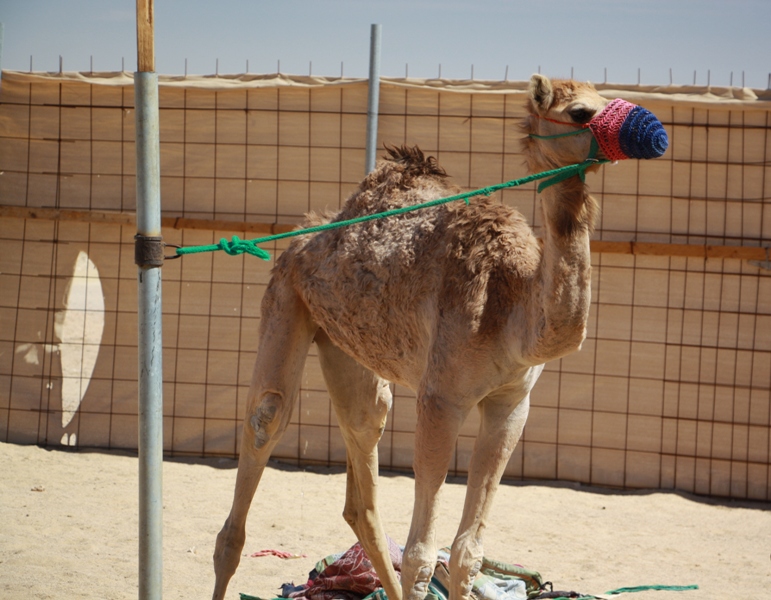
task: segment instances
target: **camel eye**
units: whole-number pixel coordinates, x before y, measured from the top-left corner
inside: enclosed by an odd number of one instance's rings
[[[577,107],[569,110],[568,112],[570,116],[573,121],[579,124],[587,124],[593,117],[596,111],[583,107]]]

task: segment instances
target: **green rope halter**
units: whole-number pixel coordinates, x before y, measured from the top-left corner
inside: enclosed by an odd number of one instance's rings
[[[546,135],[529,134],[529,137],[537,139],[548,140],[566,137],[582,134],[587,132],[591,132],[591,130],[587,128],[582,128],[567,132],[558,134]]]
[[[232,256],[247,253],[265,260],[270,260],[270,254],[257,245],[286,238],[299,236],[342,227],[410,212],[463,199],[469,205],[469,198],[477,196],[488,196],[499,190],[519,186],[536,180],[545,179],[537,188],[539,193],[550,186],[577,175],[584,181],[586,168],[610,161],[595,159],[598,147],[593,137],[589,156],[584,162],[565,166],[502,183],[455,195],[401,208],[381,212],[341,221],[332,222],[320,225],[267,236],[251,240],[242,240],[234,235],[231,241],[223,238],[216,244],[177,248],[175,258],[183,255],[221,250]],[[556,136],[543,136],[546,137],[562,137],[567,134],[560,134]],[[575,135],[577,132],[571,132],[567,135]],[[586,130],[581,130],[577,133],[582,133]]]
[[[585,180],[585,174],[586,168],[592,164],[603,164],[611,161],[595,159],[599,150],[599,145],[593,134],[592,136],[589,154],[586,160],[578,165],[571,166],[581,166],[581,169],[575,173],[579,176],[583,183]],[[529,134],[529,137],[542,140],[549,140],[578,135],[585,133],[592,133],[589,128],[583,127],[579,129],[558,134],[546,135]],[[538,189],[539,193],[548,187],[565,180],[571,176],[560,173],[539,184]],[[588,164],[587,166],[582,166]]]

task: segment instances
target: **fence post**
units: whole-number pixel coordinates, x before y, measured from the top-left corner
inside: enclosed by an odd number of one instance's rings
[[[138,448],[139,454],[139,600],[160,600],[162,593],[162,479],[163,447],[162,348],[162,323],[161,268],[163,264],[163,246],[161,232],[158,77],[154,71],[153,0],[137,0],[137,30],[138,68],[134,75],[135,99],[137,204],[136,213],[135,261],[138,269],[138,382],[139,422]]]
[[[380,81],[381,25],[372,23],[371,28],[370,61],[369,72],[368,102],[365,163],[365,175],[370,173],[375,168],[378,124],[379,96]]]
[[[4,28],[4,24],[1,20],[0,23],[0,85],[2,82],[2,58],[3,46]]]

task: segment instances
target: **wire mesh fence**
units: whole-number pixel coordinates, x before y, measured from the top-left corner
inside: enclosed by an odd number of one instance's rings
[[[767,255],[771,231],[768,99],[745,89],[604,87],[601,93],[630,100],[653,110],[669,130],[670,149],[662,159],[607,165],[587,179],[603,210],[593,240],[593,301],[587,339],[581,351],[548,365],[533,392],[530,420],[504,475],[510,478],[562,479],[615,487],[680,489],[701,494],[767,500],[771,498],[771,282]],[[0,94],[0,441],[58,446],[136,449],[137,439],[136,270],[133,260],[135,184],[133,91],[131,77],[125,73],[45,75],[4,72]],[[247,237],[292,228],[310,211],[336,210],[363,176],[368,82],[358,80],[252,75],[202,78],[161,78],[161,153],[164,241],[185,246],[216,243],[221,237]],[[273,263],[214,252],[167,262],[163,268],[165,448],[170,455],[235,456],[256,349],[260,302]],[[524,114],[524,83],[386,80],[380,86],[379,142],[417,144],[440,162],[461,187],[477,188],[524,175],[518,124]],[[345,451],[313,349],[291,423],[273,456],[307,464],[345,464]],[[381,466],[392,469],[410,469],[416,404],[413,392],[395,385],[395,401],[380,447]],[[538,230],[540,219],[536,190],[531,186],[499,192],[500,201],[517,207]],[[479,423],[473,413],[458,438],[452,472],[465,474]],[[288,242],[266,246],[275,260]]]

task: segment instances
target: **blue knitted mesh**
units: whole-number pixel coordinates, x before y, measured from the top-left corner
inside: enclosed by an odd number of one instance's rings
[[[647,159],[656,158],[662,156],[668,147],[668,139],[667,134],[661,122],[648,110],[637,105],[627,116],[619,132],[619,143],[623,152],[630,158]]]

